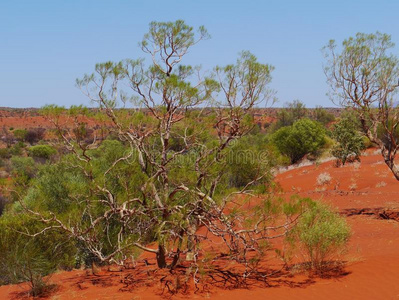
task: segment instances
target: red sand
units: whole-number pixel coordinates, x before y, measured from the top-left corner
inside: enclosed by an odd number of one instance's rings
[[[203,298],[236,300],[251,299],[399,299],[399,222],[392,220],[383,220],[371,215],[355,215],[347,218],[353,232],[348,251],[344,258],[348,263],[342,276],[325,279],[310,277],[305,273],[288,278],[271,278],[269,282],[272,287],[250,287],[246,289],[226,290],[215,288],[208,293],[195,294],[191,292],[187,295],[180,294],[172,298],[179,299],[199,299]],[[380,154],[371,154],[362,158],[361,164],[352,164],[336,169],[331,162],[299,168],[280,174],[276,178],[288,195],[296,193],[329,203],[341,211],[347,209],[378,208],[399,209],[399,184],[383,163]],[[162,295],[159,282],[149,287],[143,286],[122,292],[124,284],[119,281],[130,271],[118,272],[105,272],[98,276],[88,275],[87,271],[77,270],[69,272],[60,272],[51,276],[51,281],[60,287],[49,299],[59,300],[86,299],[165,299],[168,293]],[[0,299],[21,299],[23,292],[27,289],[26,285],[0,286]],[[323,186],[317,186],[317,177],[324,172],[330,173],[331,181]],[[149,275],[144,274],[143,278]]]

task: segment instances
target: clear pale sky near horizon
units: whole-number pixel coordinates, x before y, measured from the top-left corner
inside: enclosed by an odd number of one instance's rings
[[[393,52],[399,55],[399,1],[389,0],[372,1],[366,0],[307,1],[207,0],[130,1],[74,0],[0,0],[0,106],[19,107],[38,107],[51,103],[67,106],[74,104],[91,104],[75,85],[75,79],[93,71],[95,63],[111,60],[116,61],[126,58],[136,58],[145,56],[138,46],[151,21],[171,21],[182,19],[192,26],[204,25],[212,36],[210,40],[203,41],[194,47],[186,57],[184,64],[202,65],[204,69],[211,69],[216,65],[225,65],[235,61],[240,51],[249,50],[257,56],[260,62],[272,64],[275,68],[271,87],[277,91],[278,106],[298,98],[308,106],[334,106],[326,95],[328,88],[322,68],[323,56],[320,49],[332,38],[338,42],[359,32],[371,33],[377,31],[391,34],[394,42],[398,45]]]

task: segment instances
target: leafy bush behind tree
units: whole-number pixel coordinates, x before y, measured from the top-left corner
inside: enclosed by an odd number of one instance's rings
[[[362,136],[358,130],[359,126],[358,121],[353,114],[345,114],[339,122],[333,125],[332,133],[332,137],[336,140],[337,144],[333,148],[331,152],[335,158],[344,165],[350,157],[356,160],[360,159],[361,152],[365,147],[363,135]]]
[[[272,140],[282,154],[287,155],[293,164],[305,156],[306,154],[314,152],[325,144],[325,130],[319,123],[306,118],[297,121],[291,126],[281,128],[274,133],[272,137]]]

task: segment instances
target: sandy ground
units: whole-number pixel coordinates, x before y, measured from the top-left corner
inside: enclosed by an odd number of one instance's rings
[[[326,278],[313,277],[303,273],[283,278],[269,278],[268,287],[255,285],[250,286],[246,289],[227,289],[211,288],[207,291],[196,294],[191,291],[186,294],[178,294],[172,299],[200,299],[204,298],[237,300],[250,299],[399,299],[399,221],[383,219],[388,213],[399,209],[399,184],[390,173],[388,169],[382,162],[381,156],[369,151],[368,156],[362,157],[362,162],[352,164],[339,168],[334,167],[332,162],[298,168],[277,175],[276,179],[281,185],[287,196],[295,193],[328,203],[342,212],[350,210],[354,215],[346,217],[353,233],[347,253],[344,258],[347,264],[343,272],[337,275]],[[103,272],[96,276],[85,270],[77,270],[69,272],[60,272],[52,276],[50,280],[58,286],[58,290],[47,298],[55,300],[90,299],[166,299],[169,293],[162,293],[159,283],[149,286],[142,285],[137,288],[131,288],[123,282],[130,271],[118,272]],[[24,299],[27,285],[0,286],[0,299]],[[329,182],[321,185],[317,184],[317,177],[323,173],[328,173],[331,178]],[[365,208],[376,214],[355,214]],[[141,273],[142,279],[152,275],[143,269]]]

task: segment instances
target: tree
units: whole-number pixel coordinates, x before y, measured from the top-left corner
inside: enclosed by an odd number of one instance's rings
[[[358,130],[358,121],[353,114],[344,115],[338,123],[334,124],[332,132],[332,137],[337,141],[337,145],[333,146],[332,153],[334,157],[335,157],[344,165],[348,159],[348,158],[352,157],[356,160],[360,160],[361,151],[365,149],[363,137]]]
[[[325,109],[320,106],[316,106],[316,107],[312,112],[312,119],[324,125],[325,126],[335,120],[335,119],[334,115],[330,113]]]
[[[302,119],[297,121],[291,126],[281,128],[273,134],[272,139],[274,143],[282,154],[287,155],[293,164],[302,158],[307,154],[315,151],[325,144],[325,135],[323,127],[318,123],[309,119]]]
[[[295,122],[301,119],[306,117],[308,113],[308,111],[304,103],[299,100],[295,100],[293,101],[285,104],[283,108],[277,113],[277,121],[273,127],[274,131],[282,127],[289,126],[293,125]]]
[[[134,247],[154,254],[159,268],[175,268],[184,253],[198,271],[199,243],[206,238],[198,232],[198,227],[204,227],[214,236],[224,242],[231,259],[244,264],[247,277],[253,271],[248,261],[253,258],[252,250],[262,257],[261,242],[271,238],[270,232],[275,232],[275,236],[283,236],[295,222],[294,210],[283,210],[268,197],[247,210],[238,210],[243,203],[231,201],[236,194],[249,194],[253,186],[261,183],[270,174],[262,167],[240,179],[239,188],[226,185],[228,155],[233,143],[252,130],[253,126],[249,112],[256,104],[268,102],[272,94],[268,86],[271,80],[272,66],[258,62],[255,56],[248,52],[242,52],[236,63],[222,67],[216,67],[212,77],[203,77],[199,69],[180,64],[188,50],[199,41],[208,37],[206,30],[201,26],[196,36],[194,29],[182,21],[170,22],[152,22],[141,44],[142,50],[151,56],[151,64],[147,68],[143,59],[97,64],[93,74],[87,75],[76,83],[108,118],[109,127],[118,141],[108,141],[87,143],[79,137],[79,131],[67,129],[62,120],[81,126],[76,116],[91,113],[80,106],[67,110],[54,106],[46,106],[41,112],[52,121],[70,153],[58,166],[47,166],[53,175],[43,175],[36,185],[40,189],[29,193],[30,201],[21,200],[21,205],[50,229],[57,228],[82,243],[99,261],[123,264],[130,256]],[[135,105],[131,110],[116,109],[121,102],[124,106],[129,100]],[[277,213],[286,215],[282,225],[275,225]],[[57,206],[47,209],[55,202],[50,199],[57,199]],[[147,245],[154,241],[156,248]]]
[[[359,33],[355,36],[343,41],[342,48],[338,50],[335,41],[331,41],[324,49],[327,62],[324,70],[331,89],[330,96],[332,100],[342,106],[354,109],[357,113],[361,123],[362,129],[366,136],[381,149],[381,154],[385,162],[397,180],[399,180],[399,165],[394,161],[399,147],[399,141],[396,133],[399,123],[399,109],[394,100],[397,91],[399,75],[399,59],[388,51],[395,46],[389,35],[378,32],[374,34]],[[382,134],[378,132],[381,127]]]

